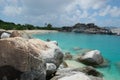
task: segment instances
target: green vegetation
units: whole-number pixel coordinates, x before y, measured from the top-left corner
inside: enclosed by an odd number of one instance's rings
[[[2,20],[0,20],[0,29],[11,30],[42,30],[40,29],[45,30],[58,30],[59,28],[52,27],[52,24],[49,23],[48,25],[47,23],[45,27],[36,26],[29,24],[24,24],[24,25],[12,23],[13,22],[6,22]]]

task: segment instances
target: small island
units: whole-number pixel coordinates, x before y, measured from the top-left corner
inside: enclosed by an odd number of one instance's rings
[[[85,23],[78,23],[73,26],[68,26],[62,27],[60,31],[66,32],[70,32],[81,33],[94,34],[113,34],[115,33],[111,33],[113,32],[109,29],[103,27],[99,27],[93,23],[83,24]]]

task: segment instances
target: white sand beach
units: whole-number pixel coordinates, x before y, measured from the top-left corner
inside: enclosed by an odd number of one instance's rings
[[[20,32],[25,32],[29,34],[36,34],[49,33],[54,33],[59,31],[56,30],[17,30]],[[6,30],[9,32],[13,32],[15,30]]]

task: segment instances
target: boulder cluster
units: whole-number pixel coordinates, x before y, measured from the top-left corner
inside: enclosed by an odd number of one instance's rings
[[[102,56],[98,50],[91,51],[81,55],[74,59],[74,57],[68,52],[65,54],[63,53],[58,44],[56,41],[45,41],[38,39],[34,39],[30,36],[24,32],[20,32],[16,31],[11,32],[1,31],[0,34],[0,80],[103,80],[103,74],[97,71],[94,67],[94,65],[99,65],[105,62]],[[81,66],[82,64],[82,68]]]
[[[46,77],[48,77],[55,73],[60,64],[62,63],[63,59],[63,54],[60,48],[55,43],[51,42],[47,42],[42,40],[36,39],[32,39],[28,36],[23,36],[20,32],[16,31],[15,31],[11,33],[7,32],[2,32],[0,36],[1,37],[0,42],[0,80],[4,80],[6,78],[8,80],[42,80],[46,80]]]

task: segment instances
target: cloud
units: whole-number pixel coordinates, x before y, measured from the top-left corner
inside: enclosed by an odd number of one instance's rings
[[[120,8],[119,8],[115,6],[110,10],[110,15],[114,17],[119,17],[120,15]]]
[[[111,8],[111,6],[109,5],[104,9],[100,10],[100,11],[99,15],[102,16],[106,16],[109,12]]]
[[[106,0],[76,0],[76,2],[75,3],[79,5],[81,8],[82,9],[86,10],[84,9],[90,9],[90,8],[94,9],[98,9],[102,7],[104,7],[104,6],[106,2]]]
[[[106,15],[110,15],[112,17],[119,17],[120,15],[120,8],[118,6],[114,6],[108,5],[108,3],[107,2],[111,0],[0,0],[0,13],[1,13],[5,16],[12,18],[12,16],[16,16],[14,17],[23,19],[21,21],[25,23],[30,23],[36,25],[42,25],[47,22],[47,23],[51,23],[56,25],[54,26],[72,25],[78,22],[96,22],[97,20],[100,21],[98,18],[98,16],[105,17]]]
[[[5,8],[4,6],[3,14],[7,15],[8,16],[13,16],[20,15],[22,11],[21,7],[10,6],[6,6]]]
[[[109,16],[115,17],[119,17],[120,15],[120,8],[116,7],[117,6],[112,6],[108,5],[108,6],[105,7],[107,8],[100,10],[100,11],[99,15],[102,16],[111,15]]]
[[[21,2],[24,4],[23,9],[24,12],[23,13],[27,14],[28,17],[32,16],[32,20],[36,23],[33,24],[37,24],[38,21],[35,22],[35,18],[37,21],[38,19],[40,23],[41,22],[45,23],[45,21],[51,23],[55,24],[56,22],[57,26],[66,25],[72,25],[78,22],[84,22],[81,20],[85,19],[83,20],[89,22],[93,21],[92,22],[96,20],[93,15],[94,11],[93,13],[89,13],[88,11],[89,9],[96,10],[104,7],[106,3],[106,0],[49,0],[51,1],[45,0],[35,0],[37,1],[30,0],[32,1],[28,0],[25,0]]]
[[[23,6],[23,8],[24,12],[30,15],[38,15],[45,14],[49,14],[53,13],[51,14],[55,13],[59,13],[63,12],[65,7],[69,4],[75,0],[70,0],[72,1],[68,0],[35,0],[37,1],[31,0],[32,1],[28,0],[22,0]]]

